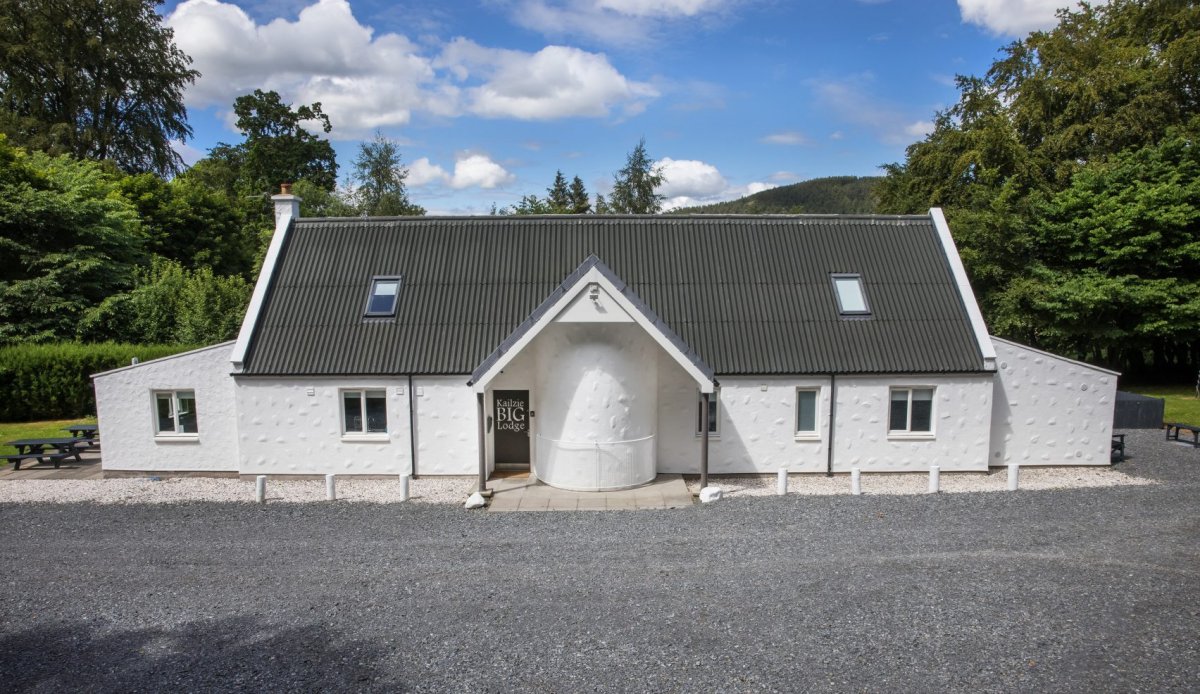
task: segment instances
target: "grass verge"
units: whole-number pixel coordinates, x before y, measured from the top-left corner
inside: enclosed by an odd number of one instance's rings
[[[1147,386],[1141,387],[1122,388],[1123,390],[1153,397],[1165,399],[1164,414],[1165,421],[1186,423],[1200,426],[1200,399],[1197,399],[1194,386]]]

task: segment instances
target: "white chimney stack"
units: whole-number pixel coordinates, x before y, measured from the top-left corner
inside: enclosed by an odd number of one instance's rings
[[[274,204],[276,228],[280,227],[282,221],[284,224],[286,219],[295,219],[299,217],[301,198],[292,194],[291,189],[292,183],[281,183],[281,193],[272,197]]]

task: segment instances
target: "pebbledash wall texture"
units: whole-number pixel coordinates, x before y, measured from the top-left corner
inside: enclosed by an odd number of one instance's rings
[[[873,471],[981,471],[992,465],[1108,465],[1117,374],[987,335],[944,220],[936,209],[929,217],[660,218],[405,220],[297,220],[297,198],[277,195],[278,227],[239,340],[94,376],[106,470],[167,473],[189,471],[282,475],[473,475],[522,462],[549,485],[585,490],[634,487],[661,473],[696,474],[703,454],[702,397],[707,392],[715,411],[707,442],[708,471],[714,474]],[[474,255],[460,249],[487,239],[526,245],[527,253]],[[571,273],[580,253],[598,250],[617,258],[639,281],[630,284],[593,253]],[[373,303],[382,276],[384,300],[397,294],[391,318]],[[866,299],[840,295],[836,282],[850,277]]]

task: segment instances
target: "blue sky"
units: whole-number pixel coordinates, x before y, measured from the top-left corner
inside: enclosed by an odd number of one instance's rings
[[[240,141],[229,114],[234,97],[257,88],[274,89],[293,104],[321,101],[334,126],[331,138],[345,174],[361,142],[378,130],[400,143],[412,200],[436,214],[475,214],[511,204],[527,193],[544,194],[557,169],[582,179],[591,192],[608,193],[613,175],[641,136],[668,179],[662,191],[673,206],[729,199],[765,188],[822,176],[879,174],[878,165],[902,159],[905,146],[923,136],[936,112],[956,102],[954,74],[983,74],[1005,44],[1031,30],[1053,26],[1054,7],[1068,0],[654,0],[469,0],[422,3],[363,0],[189,0],[164,3],[160,10],[203,77],[185,93],[195,139],[178,146],[189,162],[217,143]]]

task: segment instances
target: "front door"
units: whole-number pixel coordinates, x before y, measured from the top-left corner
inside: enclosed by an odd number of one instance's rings
[[[497,469],[528,469],[530,460],[530,427],[529,392],[525,390],[495,390],[493,394],[494,457]]]

